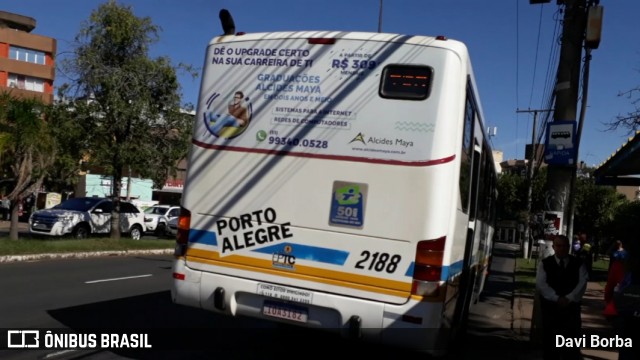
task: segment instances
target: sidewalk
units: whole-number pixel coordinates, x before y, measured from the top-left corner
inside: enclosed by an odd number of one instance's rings
[[[4,220],[0,220],[0,237],[9,235],[10,227],[10,221]],[[18,231],[20,235],[20,236],[27,235],[29,234],[29,230],[28,223],[24,222],[18,222]]]
[[[597,334],[603,337],[615,337],[611,324],[606,320],[602,314],[604,306],[604,287],[597,281],[589,281],[587,287],[582,306],[582,318],[583,334],[587,334],[587,343],[589,343],[589,335],[593,334]],[[519,337],[531,339],[532,331],[532,315],[534,311],[534,303],[533,296],[526,294],[519,294],[516,289],[514,293],[513,312],[513,329]],[[583,358],[587,360],[615,360],[619,357],[616,348],[609,348],[607,349],[582,349]],[[534,330],[532,335],[536,336],[537,332]]]

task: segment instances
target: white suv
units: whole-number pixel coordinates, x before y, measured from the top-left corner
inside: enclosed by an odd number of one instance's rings
[[[69,234],[78,239],[83,239],[92,234],[109,234],[111,229],[111,213],[114,205],[110,199],[94,197],[71,198],[50,209],[37,210],[29,217],[29,229],[31,234],[37,235],[60,236]],[[139,240],[142,236],[145,230],[144,214],[135,205],[121,200],[120,205],[120,232],[129,234],[132,239]]]
[[[158,236],[163,236],[167,235],[168,224],[170,220],[179,216],[180,212],[180,206],[163,205],[155,205],[148,208],[144,211],[146,230],[154,233]]]

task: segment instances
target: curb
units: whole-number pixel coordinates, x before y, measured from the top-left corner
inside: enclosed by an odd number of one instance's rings
[[[34,254],[16,255],[0,256],[0,263],[6,263],[24,261],[35,261],[39,260],[62,259],[85,258],[111,256],[120,256],[143,255],[170,255],[174,253],[174,248],[169,249],[160,249],[138,250],[103,251],[93,252],[58,253]]]

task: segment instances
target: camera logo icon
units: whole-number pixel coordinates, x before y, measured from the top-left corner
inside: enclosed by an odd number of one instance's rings
[[[39,348],[39,330],[8,330],[7,340],[8,348]]]

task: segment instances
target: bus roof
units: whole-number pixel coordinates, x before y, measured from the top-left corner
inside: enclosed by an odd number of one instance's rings
[[[288,39],[330,38],[345,40],[373,41],[378,42],[394,42],[445,48],[461,53],[467,53],[466,47],[462,42],[441,36],[406,35],[389,33],[355,32],[333,31],[292,31],[290,32],[239,33],[236,35],[226,35],[214,37],[211,41],[210,45],[228,42],[269,40]]]

